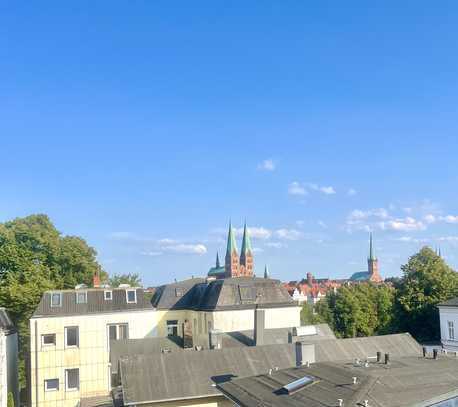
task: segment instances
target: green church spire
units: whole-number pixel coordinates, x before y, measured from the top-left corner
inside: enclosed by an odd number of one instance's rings
[[[370,261],[376,260],[376,257],[374,255],[373,245],[373,241],[372,232],[370,234],[370,243],[369,256],[369,260],[372,260]]]
[[[270,278],[268,269],[267,265],[265,265],[264,276],[265,280],[266,279]]]
[[[246,223],[245,221],[243,236],[242,244],[241,253],[245,254],[248,252],[252,252],[251,242],[250,239],[249,234]]]
[[[237,248],[235,239],[232,226],[230,220],[229,227],[227,242],[227,247],[226,256],[231,256],[231,255],[234,251],[237,252]]]
[[[220,265],[219,254],[217,250],[216,259],[216,268],[220,268]]]

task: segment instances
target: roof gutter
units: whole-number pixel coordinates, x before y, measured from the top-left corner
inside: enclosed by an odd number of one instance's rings
[[[155,400],[136,402],[124,402],[125,407],[126,406],[133,406],[149,404],[153,404],[169,402],[175,401],[188,400],[192,400],[205,398],[216,397],[224,397],[224,395],[222,394],[206,394],[208,395],[191,396],[185,397],[169,398],[165,399]]]

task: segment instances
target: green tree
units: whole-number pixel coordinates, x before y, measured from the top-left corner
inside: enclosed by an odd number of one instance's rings
[[[401,267],[403,274],[401,281],[397,285],[396,312],[396,322],[400,330],[409,332],[419,340],[437,340],[440,336],[440,328],[437,304],[458,295],[458,274],[454,271],[429,247],[425,247],[409,259],[408,263]]]
[[[7,403],[7,407],[15,407],[15,403],[13,394],[10,391],[8,394]]]
[[[109,282],[110,286],[115,287],[119,287],[120,284],[128,284],[132,287],[136,287],[141,286],[141,279],[137,273],[128,273],[126,274],[115,274],[111,277],[109,278]]]
[[[45,290],[55,289],[72,288],[77,284],[82,282],[89,284],[95,271],[99,270],[102,276],[105,275],[96,260],[96,252],[80,238],[62,236],[46,215],[32,215],[24,218],[18,218],[0,225],[0,306],[5,307],[11,316],[19,331],[19,373],[21,386],[25,386],[25,366],[24,362],[29,350],[29,320],[37,306]]]
[[[311,304],[304,303],[302,307],[300,315],[301,319],[301,325],[312,325],[321,323],[325,322],[321,315],[317,313],[316,312]],[[318,303],[321,302],[320,300]]]

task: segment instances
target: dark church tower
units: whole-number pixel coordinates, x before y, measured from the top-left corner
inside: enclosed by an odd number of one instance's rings
[[[254,260],[253,259],[251,243],[248,230],[245,221],[244,230],[242,244],[240,260],[240,276],[252,277],[253,275]]]
[[[382,281],[382,279],[379,273],[379,268],[378,259],[375,257],[373,248],[373,244],[372,233],[370,235],[370,246],[369,251],[368,264],[369,280],[374,282],[378,282]]]
[[[232,227],[230,221],[227,243],[227,247],[225,259],[225,274],[226,278],[235,277],[239,277],[239,259],[234,235]]]

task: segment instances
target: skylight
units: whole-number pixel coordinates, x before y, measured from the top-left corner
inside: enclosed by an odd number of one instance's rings
[[[314,379],[313,377],[309,376],[305,376],[303,377],[283,386],[283,389],[289,394],[291,394],[295,392],[312,383],[313,383]]]

